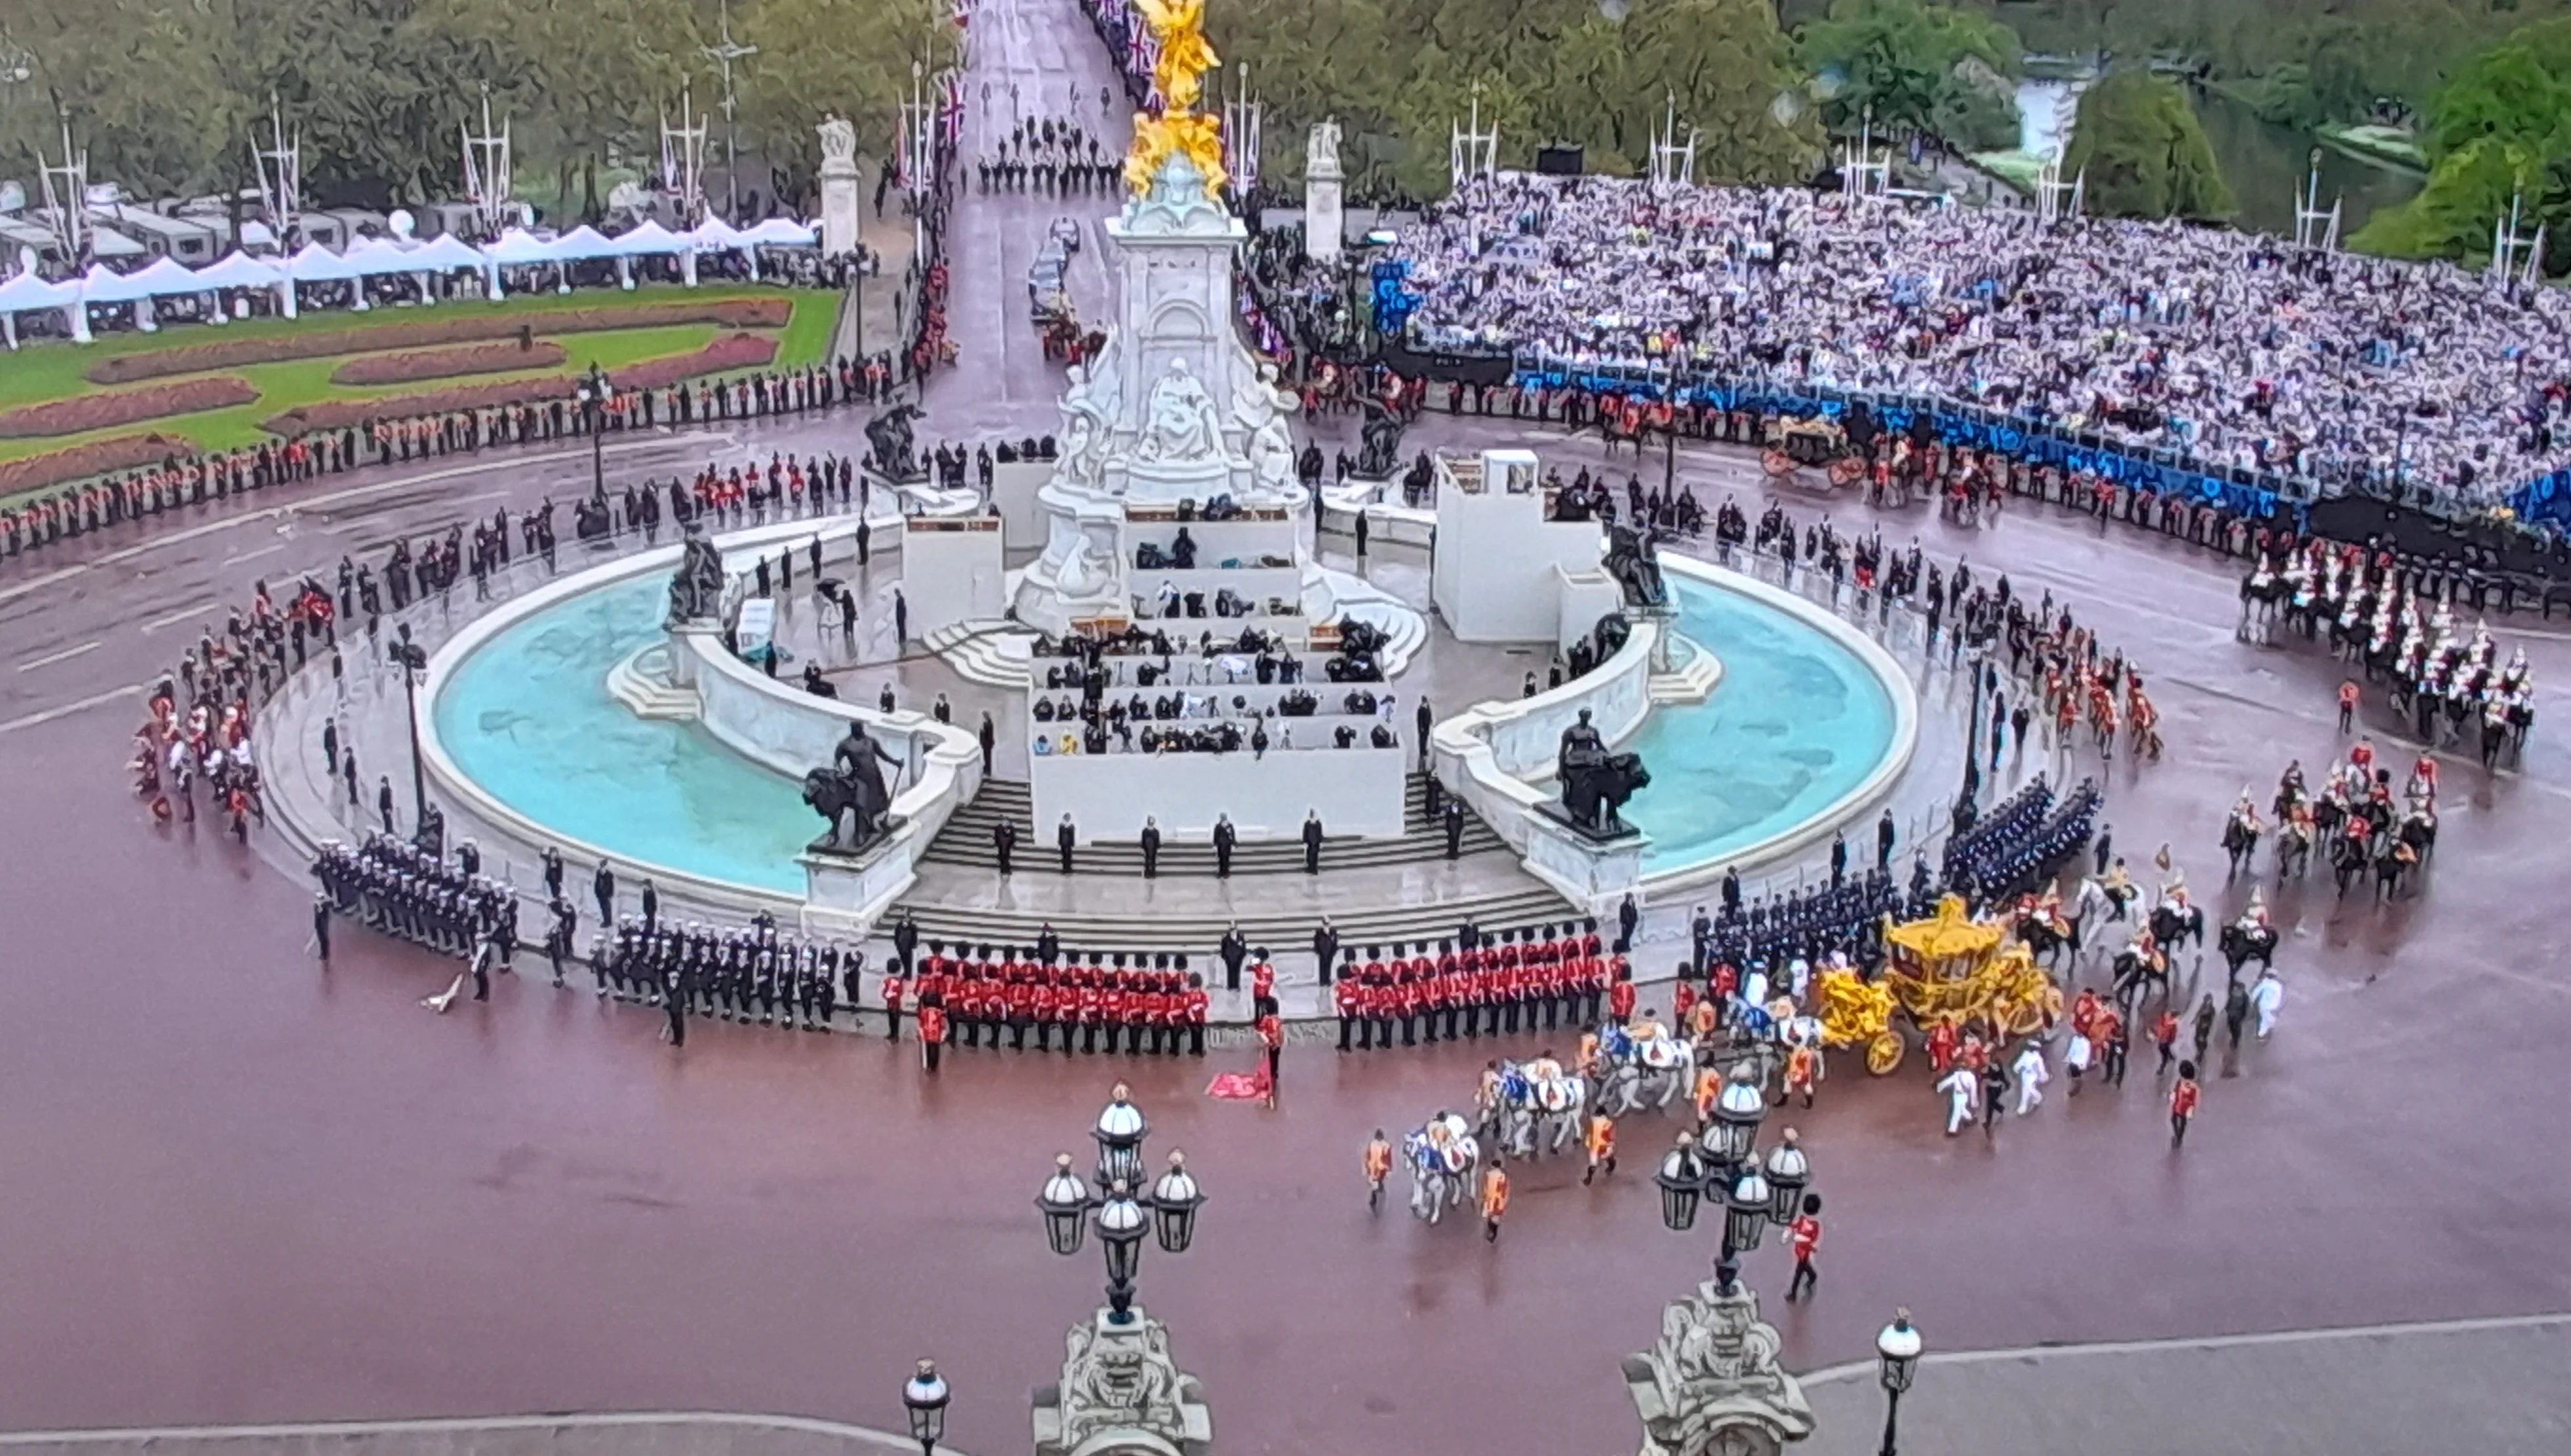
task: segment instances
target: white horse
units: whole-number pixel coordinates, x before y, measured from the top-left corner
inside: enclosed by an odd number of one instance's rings
[[[1411,1177],[1410,1209],[1414,1215],[1433,1224],[1439,1221],[1446,1207],[1467,1202],[1478,1159],[1478,1146],[1465,1119],[1443,1111],[1423,1127],[1405,1135],[1402,1147]]]
[[[1694,1079],[1696,1059],[1694,1044],[1655,1026],[1639,1037],[1612,1026],[1602,1040],[1599,1103],[1611,1116],[1622,1116],[1649,1104],[1658,1112],[1688,1093]]]

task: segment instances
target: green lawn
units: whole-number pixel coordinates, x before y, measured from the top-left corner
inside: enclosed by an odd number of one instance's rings
[[[593,363],[612,369],[648,358],[701,348],[718,333],[716,324],[700,323],[616,331],[546,335],[541,316],[548,311],[677,298],[788,297],[794,308],[779,338],[779,363],[809,363],[823,356],[835,323],[838,294],[829,291],[733,285],[688,289],[666,284],[621,294],[596,289],[439,306],[438,310],[467,309],[528,315],[538,337],[552,337],[568,354],[560,370],[582,371]],[[185,436],[210,449],[232,448],[264,439],[259,422],[285,409],[322,400],[373,397],[515,378],[523,374],[487,374],[368,388],[333,385],[328,378],[345,356],[250,366],[232,370],[260,390],[260,398],[248,405],[131,425],[83,435],[0,441],[0,460],[14,459],[127,433],[158,429]],[[342,330],[421,317],[416,309],[376,309],[362,314],[341,310],[307,314],[297,319],[265,318],[213,327],[185,326],[150,335],[117,333],[85,348],[60,341],[33,344],[15,354],[0,355],[0,409],[96,391],[81,373],[103,357],[222,339]]]

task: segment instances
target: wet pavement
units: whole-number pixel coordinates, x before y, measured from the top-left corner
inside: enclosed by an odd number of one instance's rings
[[[908,1362],[933,1353],[956,1385],[951,1433],[967,1451],[1022,1449],[1028,1389],[1058,1369],[1064,1327],[1097,1300],[1096,1257],[1052,1258],[1028,1203],[1053,1151],[1072,1148],[1120,1075],[1212,1193],[1194,1252],[1146,1255],[1143,1294],[1207,1389],[1232,1453],[1622,1450],[1635,1429],[1616,1368],[1711,1257],[1710,1236],[1664,1233],[1644,1172],[1669,1129],[1627,1125],[1625,1170],[1594,1190],[1561,1162],[1523,1171],[1501,1240],[1365,1212],[1356,1159],[1365,1137],[1468,1101],[1480,1045],[1360,1057],[1292,1047],[1278,1111],[1203,1099],[1207,1077],[1248,1057],[1104,1063],[965,1052],[928,1080],[908,1044],[700,1024],[683,1053],[659,1045],[657,1017],[515,979],[441,1019],[416,1006],[453,965],[342,926],[329,969],[307,954],[308,890],[203,827],[155,830],[128,793],[122,766],[144,684],[249,587],[471,514],[586,489],[587,449],[555,446],[313,482],[0,565],[0,905],[13,932],[0,1027],[0,1277],[16,1315],[0,1331],[0,1409],[25,1428],[699,1407],[803,1413],[897,1430]],[[2527,646],[2543,691],[2525,772],[2448,760],[2441,845],[2417,897],[2380,909],[2304,885],[2273,892],[2290,995],[2276,1039],[2225,1063],[2183,1155],[2172,1156],[2146,1059],[2124,1090],[2054,1098],[2034,1118],[1948,1141],[1918,1063],[1881,1082],[1840,1065],[1802,1128],[1830,1227],[1815,1301],[1772,1309],[1797,1369],[1861,1358],[1893,1303],[1911,1305],[1944,1351],[2571,1308],[2571,1168],[2551,1096],[2571,1019],[2571,973],[2555,950],[2571,649],[2530,619],[2502,634]],[[1797,494],[1790,509],[1864,524],[2063,598],[2141,660],[2164,716],[2165,761],[2114,764],[2107,820],[2136,865],[2166,838],[2210,898],[2223,810],[2246,781],[2265,797],[2285,760],[2332,755],[2333,666],[2314,650],[2237,645],[2233,563],[2024,504],[1978,532]],[[855,415],[609,444],[609,471],[669,474],[748,448],[857,450]],[[935,387],[979,398],[978,350],[1023,327],[1006,258],[959,276],[964,339],[966,368]],[[1095,45],[1069,5],[996,11],[1046,67],[1094,67]],[[1519,426],[1429,420],[1414,444],[1534,437],[1567,470],[1596,449]],[[1679,463],[1708,499],[1766,489],[1748,456],[1698,450]],[[1751,1255],[1748,1277],[1774,1295],[1787,1271],[1775,1246]]]

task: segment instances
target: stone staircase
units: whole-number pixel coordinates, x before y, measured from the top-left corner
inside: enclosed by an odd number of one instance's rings
[[[1164,843],[1156,882],[1144,883],[1141,848],[1134,841],[1082,841],[1069,879],[1058,875],[1051,827],[1038,834],[1024,782],[987,779],[975,800],[957,811],[923,855],[923,879],[986,875],[1000,885],[991,832],[1003,818],[1018,825],[1017,879],[1074,886],[1067,912],[958,901],[923,884],[899,904],[926,937],[997,944],[1028,943],[1049,923],[1067,945],[1122,950],[1210,952],[1229,923],[1282,954],[1306,943],[1323,909],[1347,945],[1447,939],[1466,919],[1492,929],[1563,919],[1575,912],[1554,890],[1525,872],[1497,834],[1477,818],[1469,818],[1459,861],[1445,860],[1443,833],[1425,814],[1425,778],[1409,777],[1405,834],[1384,838],[1333,837],[1324,841],[1320,876],[1303,875],[1300,841],[1245,841],[1236,848],[1231,878],[1217,881],[1212,844],[1195,838]]]
[[[1035,635],[1024,627],[1001,619],[960,621],[935,629],[923,639],[925,646],[968,682],[1009,692],[1023,691],[1028,685],[1030,652]]]

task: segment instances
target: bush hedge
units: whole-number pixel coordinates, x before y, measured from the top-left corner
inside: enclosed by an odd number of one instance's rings
[[[610,381],[620,389],[659,389],[699,375],[762,367],[773,361],[778,349],[775,339],[763,335],[736,333],[721,336],[697,350],[645,359],[609,372]]]

